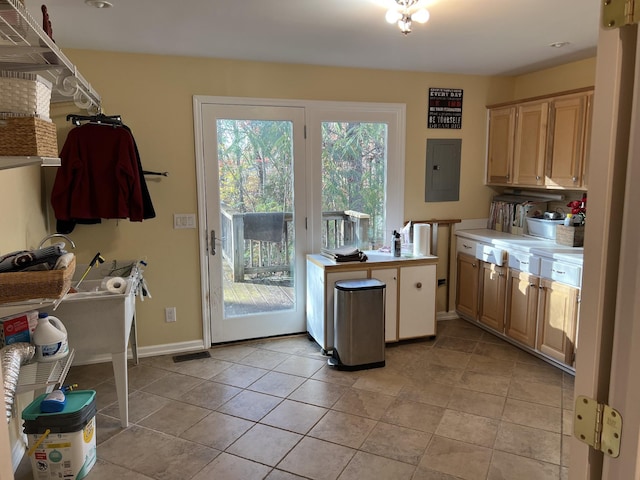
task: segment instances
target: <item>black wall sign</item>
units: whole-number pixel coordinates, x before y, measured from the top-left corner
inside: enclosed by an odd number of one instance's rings
[[[428,128],[453,129],[461,129],[463,94],[463,89],[437,88],[429,88]]]

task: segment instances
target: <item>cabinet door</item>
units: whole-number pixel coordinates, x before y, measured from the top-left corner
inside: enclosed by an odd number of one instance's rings
[[[586,114],[585,112],[586,119],[585,132],[583,144],[582,176],[582,187],[587,190],[588,186],[589,166],[590,143],[592,126],[593,104],[593,93],[586,94]]]
[[[549,102],[538,102],[519,105],[517,109],[514,154],[514,173],[513,184],[524,185],[544,185],[544,180],[547,139]]]
[[[505,300],[506,286],[506,268],[491,263],[481,262],[480,269],[480,284],[479,289],[480,293],[479,312],[478,318],[480,322],[502,333],[504,329]]]
[[[507,184],[511,183],[512,177],[512,172],[514,148],[515,116],[515,107],[506,107],[508,108],[491,109],[489,115],[489,130],[487,164],[487,183],[492,184]]]
[[[582,187],[582,170],[584,158],[584,137],[586,125],[586,116],[587,94],[555,99],[551,105],[551,130],[547,172],[547,186]]]
[[[356,270],[358,271],[332,272],[326,274],[325,297],[325,309],[324,316],[325,320],[324,327],[324,345],[320,345],[322,349],[328,351],[333,349],[334,345],[334,321],[335,283],[340,280],[359,279],[363,279],[368,277],[368,270]]]
[[[578,289],[550,280],[542,279],[538,307],[538,331],[537,350],[567,365],[572,365],[573,358],[576,322],[577,324]]]
[[[540,278],[539,277],[514,269],[509,269],[507,285],[507,305],[505,327],[505,331],[506,335],[521,343],[535,349],[537,315],[538,294]]]
[[[399,298],[399,307],[398,330],[400,339],[412,338],[435,335],[436,331],[435,310],[436,278],[436,265],[423,265],[421,266],[414,266],[400,267]]]
[[[398,268],[389,268],[387,269],[377,269],[371,270],[371,277],[379,280],[385,283],[385,342],[393,342],[398,340],[398,288]]]
[[[479,266],[479,260],[472,256],[460,253],[457,257],[456,303],[456,310],[464,316],[470,319],[477,320],[478,306]]]

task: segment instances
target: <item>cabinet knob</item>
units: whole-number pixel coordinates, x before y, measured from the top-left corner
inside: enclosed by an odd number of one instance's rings
[[[574,183],[577,182],[578,179],[575,175],[574,177],[573,175],[572,180]]]
[[[536,180],[540,180],[541,177],[538,175],[536,176]]]
[[[420,289],[421,287],[422,289],[422,284],[421,282],[417,282],[416,284],[416,288]]]
[[[536,285],[532,283],[531,284],[530,282],[529,287],[534,288],[536,287]]]

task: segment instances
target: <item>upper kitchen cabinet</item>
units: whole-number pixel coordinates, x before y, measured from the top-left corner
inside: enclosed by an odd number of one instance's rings
[[[514,148],[514,178],[512,184],[517,185],[534,185],[539,186],[544,184],[544,176],[546,152],[549,106],[549,102],[533,102],[516,106],[516,124]]]
[[[516,114],[515,107],[500,108],[491,109],[489,113],[489,129],[487,165],[487,183],[492,184],[509,184],[512,178],[514,137],[515,129],[515,118]]]
[[[589,89],[489,107],[489,130],[487,164],[487,185],[506,185],[555,189],[586,189],[587,156],[589,140],[592,90]]]
[[[578,188],[583,187],[583,174],[585,166],[585,152],[588,147],[585,141],[587,134],[587,108],[590,96],[586,94],[579,94],[555,99],[551,103],[551,117],[548,154],[547,173],[546,185],[551,187]]]
[[[593,92],[586,93],[585,130],[584,128],[585,133],[583,141],[583,157],[582,186],[584,190],[587,190],[588,184],[590,145],[592,127],[593,113],[592,115],[593,107]]]

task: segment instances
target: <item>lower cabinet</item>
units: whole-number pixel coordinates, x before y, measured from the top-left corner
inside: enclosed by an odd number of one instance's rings
[[[329,351],[333,348],[334,296],[334,286],[336,281],[340,280],[364,278],[375,278],[385,283],[385,341],[389,342],[422,337],[432,336],[436,334],[436,257],[409,259],[395,259],[378,261],[373,253],[368,262],[337,264],[329,261],[320,255],[307,255],[307,332],[313,337],[323,350]]]
[[[505,300],[506,282],[506,267],[500,266],[480,260],[467,254],[459,253],[457,257],[456,310],[468,319],[476,320],[501,333],[504,331]]]
[[[574,356],[578,311],[579,289],[551,280],[541,279],[540,297],[538,303],[538,335],[536,347],[539,351],[567,365],[574,365]]]
[[[375,269],[371,271],[371,277],[379,280],[385,283],[386,287],[385,302],[385,342],[391,342],[397,341],[399,337],[397,317],[398,317],[398,285],[399,281],[397,268],[388,268],[386,269]]]
[[[506,286],[506,267],[500,266],[494,264],[481,261],[480,266],[479,304],[478,321],[501,333],[504,331],[505,300]]]
[[[537,313],[538,307],[538,295],[540,280],[537,276],[511,268],[509,270],[507,284],[507,298],[506,315],[505,334],[511,338],[531,348],[535,348],[536,340]]]
[[[370,276],[386,283],[385,326],[385,341],[389,342],[435,335],[436,331],[435,315],[436,265],[425,265],[423,266],[404,266],[396,268],[371,269]]]
[[[456,305],[456,310],[468,318],[477,320],[478,316],[479,268],[480,261],[473,256],[467,254],[459,253],[457,256]]]
[[[568,366],[573,366],[576,348],[575,343],[579,309],[579,288],[567,284],[576,280],[570,276],[573,267],[552,262],[548,265],[543,261],[542,274],[545,278],[535,274],[504,266],[500,266],[477,259],[470,255],[458,252],[457,259],[456,310],[463,318],[481,323],[498,334],[508,337],[518,343]],[[564,281],[555,281],[556,276]],[[560,274],[569,278],[560,278]]]
[[[398,340],[422,337],[435,335],[436,331],[435,313],[436,309],[435,301],[436,283],[436,266],[431,264],[426,266],[409,266],[399,268],[400,284],[398,300],[399,304],[398,315]]]

